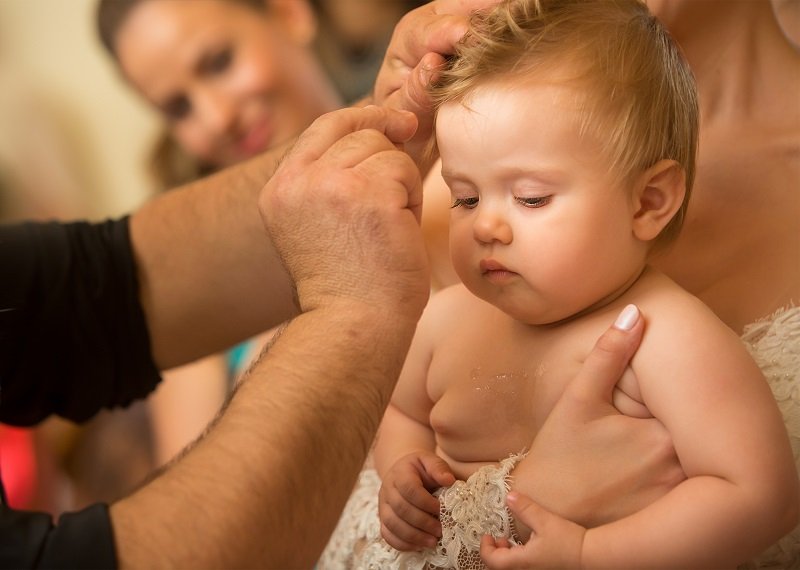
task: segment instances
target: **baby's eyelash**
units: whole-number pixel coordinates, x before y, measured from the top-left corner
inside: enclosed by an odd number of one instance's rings
[[[551,196],[542,196],[538,197],[515,197],[515,200],[521,204],[526,207],[533,208],[538,208],[546,205],[551,200]]]
[[[478,203],[479,199],[476,197],[472,197],[470,198],[455,198],[451,205],[451,209],[453,208],[462,207],[470,209],[475,207]]]

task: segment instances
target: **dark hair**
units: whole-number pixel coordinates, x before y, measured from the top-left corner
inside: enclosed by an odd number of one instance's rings
[[[115,59],[117,56],[115,45],[116,37],[120,28],[126,20],[129,14],[134,7],[146,0],[99,0],[97,6],[96,19],[98,35],[102,44]],[[265,5],[263,0],[226,0],[233,1],[263,10]]]
[[[99,0],[97,7],[97,28],[99,37],[102,44],[110,54],[116,58],[115,41],[119,29],[127,17],[132,8],[136,6],[140,0]]]
[[[213,172],[215,167],[198,160],[187,153],[168,132],[164,131],[157,140],[151,153],[149,162],[150,174],[155,183],[157,191],[164,191],[192,181]],[[118,33],[133,9],[142,2],[156,0],[99,0],[97,5],[96,20],[98,36],[103,46],[114,59],[118,59],[115,45]],[[225,0],[250,6],[254,8],[264,9],[264,0]]]

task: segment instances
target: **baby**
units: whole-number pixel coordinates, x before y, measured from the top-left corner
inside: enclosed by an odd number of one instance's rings
[[[697,98],[693,78],[675,43],[638,0],[512,0],[479,17],[438,83],[436,133],[444,177],[452,193],[450,240],[452,261],[462,283],[434,295],[423,316],[374,448],[374,470],[366,468],[321,562],[321,567],[478,567],[480,536],[487,533],[521,543],[531,531],[514,527],[503,502],[511,474],[598,337],[624,306],[636,304],[648,321],[644,339],[614,394],[614,404],[623,414],[657,418],[668,428],[687,480],[642,510],[611,521],[553,503],[544,506],[574,523],[561,525],[558,532],[532,535],[541,545],[541,567],[732,567],[749,559],[790,530],[797,521],[798,482],[784,425],[767,383],[739,340],[707,307],[648,265],[649,257],[676,237],[685,214],[694,174],[698,124]],[[521,476],[513,486],[533,494]]]

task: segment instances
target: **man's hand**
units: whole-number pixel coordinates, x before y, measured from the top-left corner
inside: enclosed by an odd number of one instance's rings
[[[621,518],[639,510],[664,495],[685,478],[667,431],[658,420],[632,418],[620,414],[612,404],[613,389],[639,344],[644,330],[644,322],[633,305],[623,311],[616,326],[609,328],[598,341],[579,374],[569,385],[540,430],[527,456],[514,471],[514,489],[529,495],[540,505],[585,527],[590,527]],[[522,524],[519,528],[521,538],[526,539],[528,529]]]
[[[432,118],[431,102],[427,90],[447,56],[453,53],[454,47],[467,30],[470,13],[496,4],[500,0],[435,0],[406,14],[396,26],[375,83],[373,103],[414,112],[419,119],[420,125],[413,142],[407,145],[407,150],[418,162],[424,173],[431,164],[422,164],[423,159],[422,152],[431,136]]]
[[[417,122],[411,113],[371,106],[341,110],[322,116],[311,125],[287,154],[274,175],[262,191],[258,204],[264,223],[297,289],[301,310],[306,311],[328,304],[353,301],[380,309],[386,308],[416,322],[428,298],[428,265],[419,224],[422,200],[420,172],[409,156],[398,148],[414,134]]]
[[[455,477],[446,462],[431,452],[417,452],[402,457],[384,474],[379,495],[379,512],[381,523],[381,533],[386,542],[398,550],[407,551],[434,547],[441,534],[441,526],[438,519],[440,502],[430,493],[441,487],[451,485],[455,482]]]

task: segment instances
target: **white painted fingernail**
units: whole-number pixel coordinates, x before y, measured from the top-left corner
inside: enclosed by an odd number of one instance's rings
[[[639,311],[636,305],[628,304],[619,315],[614,324],[615,327],[620,330],[627,331],[631,330],[638,320],[639,318]]]

